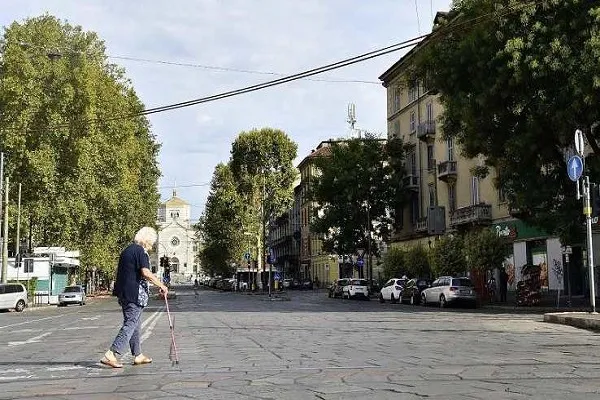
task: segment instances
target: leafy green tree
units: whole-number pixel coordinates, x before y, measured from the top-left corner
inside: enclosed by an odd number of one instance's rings
[[[203,247],[200,255],[204,271],[211,275],[231,276],[233,272],[232,263],[240,260],[242,255],[243,231],[242,226],[243,202],[238,192],[230,166],[222,163],[216,166],[211,183],[211,187],[204,212],[197,227],[203,242]]]
[[[237,188],[247,207],[242,213],[244,217],[243,225],[245,230],[256,235],[259,251],[257,255],[260,267],[263,261],[262,255],[264,248],[265,236],[268,231],[268,223],[273,217],[281,214],[293,204],[293,183],[298,175],[293,163],[297,153],[297,145],[283,131],[270,128],[262,128],[240,133],[232,145],[230,165]]]
[[[510,252],[507,242],[490,229],[485,228],[468,232],[464,237],[464,248],[465,254],[469,267],[482,271],[492,271],[496,268],[500,267]]]
[[[157,162],[159,148],[146,117],[114,118],[126,114],[135,114],[144,108],[122,69],[108,62],[103,43],[96,34],[61,21],[49,15],[10,24],[4,31],[0,44],[0,144],[6,155],[6,172],[12,182],[11,199],[16,183],[23,183],[22,203],[24,219],[23,232],[27,232],[32,244],[57,245],[80,249],[82,265],[86,267],[94,266],[110,274],[114,269],[119,251],[142,225],[154,225],[159,198],[156,182],[160,174]]]
[[[427,250],[423,246],[419,244],[411,247],[406,251],[405,258],[407,275],[411,278],[425,278],[431,276],[431,268],[429,260],[429,255]]]
[[[368,248],[369,232],[372,236],[371,243],[371,254],[379,254],[375,238],[389,239],[395,221],[393,217],[395,210],[401,210],[407,198],[407,191],[403,183],[405,172],[403,161],[407,146],[399,139],[386,141],[370,137],[363,139],[353,139],[331,143],[328,154],[314,158],[314,165],[319,172],[312,179],[311,188],[308,196],[314,203],[314,213],[312,217],[311,230],[324,236],[323,246],[326,251],[341,254],[354,254],[357,248]]]
[[[435,242],[435,246],[431,250],[431,258],[432,270],[436,276],[440,276],[447,275],[452,276],[464,273],[467,269],[467,264],[464,251],[464,245],[462,237],[455,235],[448,235],[442,237]]]
[[[383,258],[383,273],[385,280],[392,279],[390,278],[400,277],[406,273],[407,266],[406,263],[406,250],[398,247],[394,247],[389,249]]]
[[[512,0],[462,0],[454,2],[451,13],[426,46],[420,47],[414,73],[428,79],[428,85],[439,91],[444,110],[442,119],[444,136],[455,138],[469,157],[484,155],[487,165],[496,169],[498,186],[504,190],[512,208],[520,211],[520,217],[553,233],[572,238],[580,232],[581,208],[575,199],[575,185],[567,178],[565,156],[573,142],[573,133],[577,127],[583,130],[591,152],[586,163],[595,179],[599,177],[599,129],[592,130],[600,116],[600,3],[578,0],[550,0],[531,2]],[[464,25],[465,21],[474,21],[478,18],[478,22],[469,23],[468,30]],[[452,29],[462,23],[461,29]]]

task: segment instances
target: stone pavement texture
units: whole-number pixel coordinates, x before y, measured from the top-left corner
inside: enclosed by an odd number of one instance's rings
[[[329,299],[321,293],[299,292],[290,294],[290,302],[268,302],[260,297],[226,293],[180,289],[176,300],[168,302],[175,318],[175,332],[181,362],[176,366],[169,360],[170,340],[168,322],[161,302],[154,302],[145,313],[143,351],[154,358],[154,364],[141,367],[126,366],[123,370],[106,369],[97,362],[119,327],[120,312],[112,298],[81,307],[35,312],[0,314],[0,399],[368,399],[600,399],[600,363],[597,359],[599,338],[595,333],[566,326],[543,323],[541,315],[492,312],[484,310],[441,309],[373,302]]]

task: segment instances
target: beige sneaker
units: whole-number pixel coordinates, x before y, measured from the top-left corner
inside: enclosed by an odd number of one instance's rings
[[[109,366],[113,368],[121,368],[124,366],[118,360],[115,355],[111,350],[108,350],[104,355],[100,362],[105,365]]]

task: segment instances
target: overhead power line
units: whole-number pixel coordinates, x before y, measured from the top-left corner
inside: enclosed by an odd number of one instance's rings
[[[122,60],[138,62],[160,64],[204,69],[225,72],[233,72],[251,74],[277,76],[286,76],[286,74],[276,72],[252,70],[218,66],[192,63],[168,61],[142,58],[127,56],[113,56],[109,55],[108,58]],[[307,80],[322,82],[345,83],[354,83],[375,84],[379,86],[380,82],[375,81],[352,79],[317,78],[307,78]]]
[[[280,85],[326,72],[363,62],[368,60],[415,46],[423,39],[427,37],[431,40],[435,40],[442,36],[458,31],[464,28],[469,28],[487,21],[491,16],[502,17],[539,3],[545,0],[535,0],[530,2],[522,3],[515,6],[507,6],[503,12],[492,12],[446,26],[426,35],[422,35],[388,46],[352,57],[333,63],[291,75],[238,89],[224,92],[218,94],[152,108],[148,108],[138,112],[120,114],[107,118],[91,118],[84,122],[90,124],[131,118],[169,111],[223,99]],[[57,129],[69,127],[71,124],[60,124],[46,129]]]

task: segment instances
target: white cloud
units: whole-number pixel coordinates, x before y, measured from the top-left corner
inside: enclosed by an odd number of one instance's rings
[[[292,1],[268,0],[181,0],[169,2],[150,0],[143,3],[114,0],[91,0],[84,2],[73,0],[2,0],[1,25],[47,12],[96,32],[105,40],[108,54],[252,70],[293,73],[404,40],[418,34],[414,2],[410,0],[382,0],[375,3],[359,0],[314,0]],[[303,80],[289,84],[194,107],[150,116],[154,132],[162,145],[160,160],[163,175],[160,186],[195,184],[210,181],[215,164],[229,159],[230,145],[239,131],[268,126],[284,129],[299,145],[299,160],[322,140],[347,134],[346,107],[349,102],[356,103],[358,124],[361,128],[384,132],[386,125],[385,91],[380,85],[367,84],[318,82]],[[188,100],[276,78],[272,76],[229,72],[119,60],[114,61],[124,66],[143,102],[149,107]],[[321,77],[375,81],[401,54],[393,54],[330,73]],[[209,187],[180,187],[178,194],[197,206],[204,204]],[[430,2],[418,1],[422,32],[428,31],[431,24]],[[450,0],[433,0],[433,11],[448,8]],[[193,216],[198,218],[203,208],[193,207]],[[164,198],[171,195],[171,189],[161,189]]]

